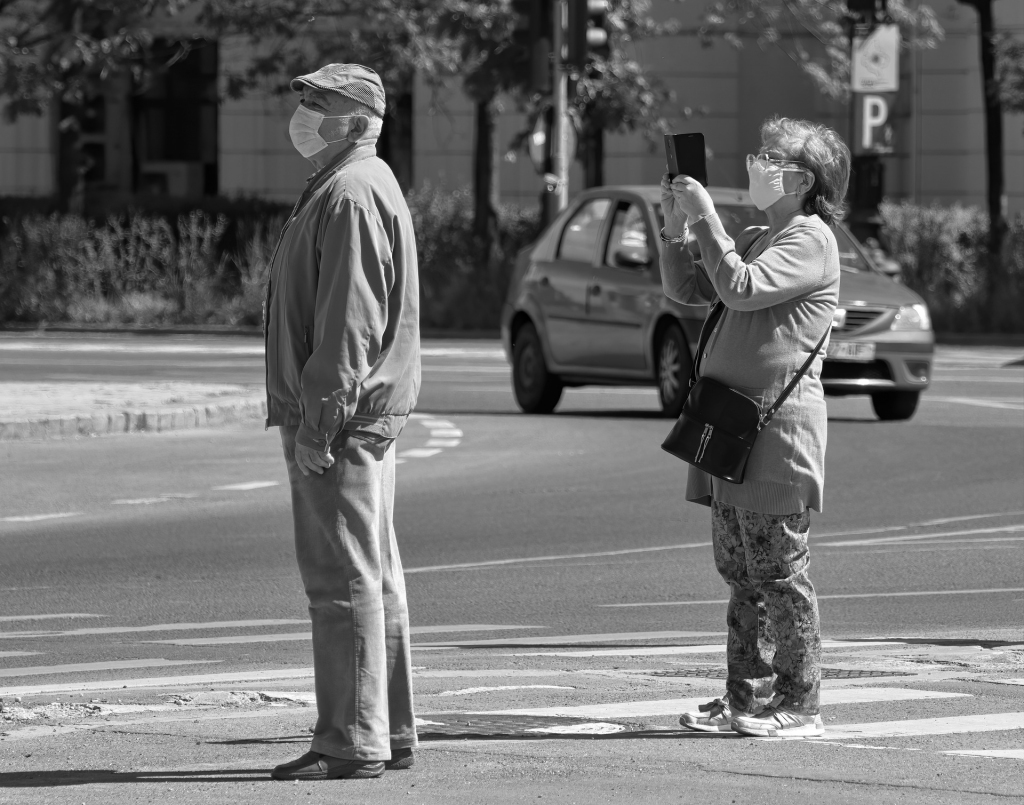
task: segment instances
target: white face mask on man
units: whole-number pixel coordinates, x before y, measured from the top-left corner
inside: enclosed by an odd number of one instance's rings
[[[349,129],[338,139],[329,141],[324,139],[319,132],[321,126],[326,119],[338,120],[356,117],[355,115],[327,116],[319,112],[314,111],[300,104],[293,115],[289,125],[289,134],[294,147],[303,157],[308,158],[322,151],[330,144],[342,141],[348,137]]]

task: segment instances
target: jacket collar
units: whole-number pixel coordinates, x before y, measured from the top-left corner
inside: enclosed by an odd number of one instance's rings
[[[376,156],[376,138],[369,140],[360,140],[351,148],[338,154],[322,168],[310,176],[307,180],[307,189],[311,190],[321,182],[326,177],[345,167],[372,157]]]

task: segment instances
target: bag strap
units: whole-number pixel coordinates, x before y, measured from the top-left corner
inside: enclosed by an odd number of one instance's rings
[[[695,360],[691,362],[691,369],[689,383],[690,389],[696,384],[698,377],[698,371],[706,345],[715,326],[724,313],[725,306],[719,299],[710,308],[707,317],[703,323],[697,346],[697,350],[695,356]]]
[[[814,349],[791,381],[772,405],[762,413],[758,427],[758,431],[769,424],[777,411],[795,388],[799,381],[809,369],[832,329],[831,322]]]

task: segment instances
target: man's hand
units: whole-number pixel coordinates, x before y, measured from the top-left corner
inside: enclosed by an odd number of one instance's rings
[[[323,474],[324,470],[334,465],[334,459],[329,450],[322,452],[296,443],[294,458],[301,472],[307,477],[313,472],[319,475]]]
[[[687,213],[680,208],[676,201],[672,187],[672,182],[669,178],[669,173],[664,173],[661,182],[661,202],[665,224],[664,228],[666,237],[675,238],[681,235],[687,223]]]

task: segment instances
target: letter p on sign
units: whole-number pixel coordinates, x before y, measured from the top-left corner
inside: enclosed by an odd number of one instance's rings
[[[891,111],[896,97],[896,93],[857,93],[855,97],[855,123],[856,139],[854,145],[854,154],[874,154],[891,153],[893,149],[893,129],[890,120]]]

